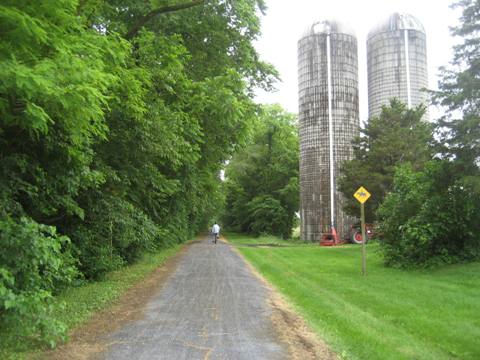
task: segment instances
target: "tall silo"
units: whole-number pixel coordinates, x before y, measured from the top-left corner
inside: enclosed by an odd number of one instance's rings
[[[340,238],[348,236],[348,228],[352,220],[342,211],[343,201],[341,194],[337,191],[336,182],[339,172],[339,167],[342,162],[353,157],[352,140],[358,133],[359,129],[357,41],[354,33],[343,24],[333,20],[328,20],[313,23],[298,42],[299,110],[300,160],[300,193],[301,239],[319,242],[323,233],[332,231],[330,226],[334,226]]]
[[[420,21],[411,15],[402,13],[394,13],[385,21],[370,31],[367,38],[368,95],[369,99],[369,117],[378,116],[381,112],[382,105],[388,105],[391,98],[396,98],[407,104],[410,108],[427,102],[427,94],[422,90],[428,87],[426,36],[424,28]],[[428,119],[428,114],[423,118]]]

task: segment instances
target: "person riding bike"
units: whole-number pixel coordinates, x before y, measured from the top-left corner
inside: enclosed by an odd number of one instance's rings
[[[213,241],[216,245],[219,236],[220,230],[220,226],[215,222],[213,226],[211,231],[213,236]]]

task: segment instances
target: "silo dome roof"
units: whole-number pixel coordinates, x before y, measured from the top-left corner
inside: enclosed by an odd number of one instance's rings
[[[421,22],[415,17],[409,14],[405,13],[393,13],[393,14],[373,28],[368,34],[368,38],[370,38],[377,34],[384,32],[394,31],[407,29],[410,30],[415,30],[420,32],[425,33],[425,30]]]
[[[313,35],[318,34],[334,33],[347,34],[355,37],[356,35],[352,28],[346,24],[339,21],[335,19],[327,19],[323,20],[319,20],[314,22],[307,27],[301,38]]]

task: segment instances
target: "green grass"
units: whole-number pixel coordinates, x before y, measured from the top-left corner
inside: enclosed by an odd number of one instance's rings
[[[178,252],[182,246],[178,245],[173,247],[165,249],[153,254],[147,254],[139,261],[133,265],[125,267],[107,274],[105,278],[101,281],[88,283],[78,287],[72,287],[67,289],[55,299],[57,303],[65,303],[64,309],[58,308],[55,312],[54,317],[66,324],[69,330],[87,321],[94,313],[110,306],[127,290],[132,286],[142,280],[156,268]],[[5,329],[0,329],[0,359],[24,359],[36,352],[42,351],[42,345],[34,340],[21,339],[11,336],[11,333]]]
[[[225,235],[229,242],[234,243],[239,246],[250,246],[254,245],[263,246],[279,246],[283,247],[300,246],[311,246],[303,241],[295,240],[284,240],[277,237],[268,235],[256,237],[256,238],[234,233],[230,233],[226,232]]]
[[[315,331],[339,354],[349,359],[480,359],[480,263],[462,264],[432,270],[408,271],[383,267],[377,244],[369,244],[367,248],[367,277],[361,275],[361,250],[359,246],[351,245],[332,248],[323,248],[316,245],[281,247],[238,247],[241,252],[292,304],[306,319]],[[239,235],[227,235],[227,239],[234,244],[256,243],[264,241]]]

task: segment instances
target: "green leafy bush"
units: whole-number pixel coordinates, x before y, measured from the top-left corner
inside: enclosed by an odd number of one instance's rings
[[[247,205],[248,211],[248,215],[246,220],[249,225],[250,234],[251,233],[255,235],[266,234],[270,234],[280,236],[284,238],[289,238],[291,231],[292,223],[292,219],[282,205],[280,201],[268,195],[255,197]]]
[[[0,322],[25,336],[39,335],[43,339],[53,345],[56,338],[64,333],[64,326],[50,317],[52,309],[51,298],[58,290],[67,285],[76,277],[77,273],[74,260],[70,252],[70,241],[68,237],[58,235],[54,227],[42,225],[28,218],[21,218],[19,222],[7,217],[0,221],[0,241],[2,248],[0,255]]]
[[[85,220],[74,228],[72,232],[72,240],[75,246],[80,263],[79,268],[87,278],[100,278],[104,273],[116,269],[124,264],[132,263],[136,260],[146,251],[151,251],[168,244],[165,233],[142,211],[130,203],[118,197],[97,194],[97,198],[89,202]]]
[[[393,191],[389,193],[377,213],[380,220],[380,232],[382,236],[382,249],[387,265],[406,267],[426,267],[439,264],[480,259],[480,194],[466,182],[458,178],[458,171],[454,163],[446,161],[430,161],[424,171],[415,171],[408,165],[400,167],[396,170]]]

